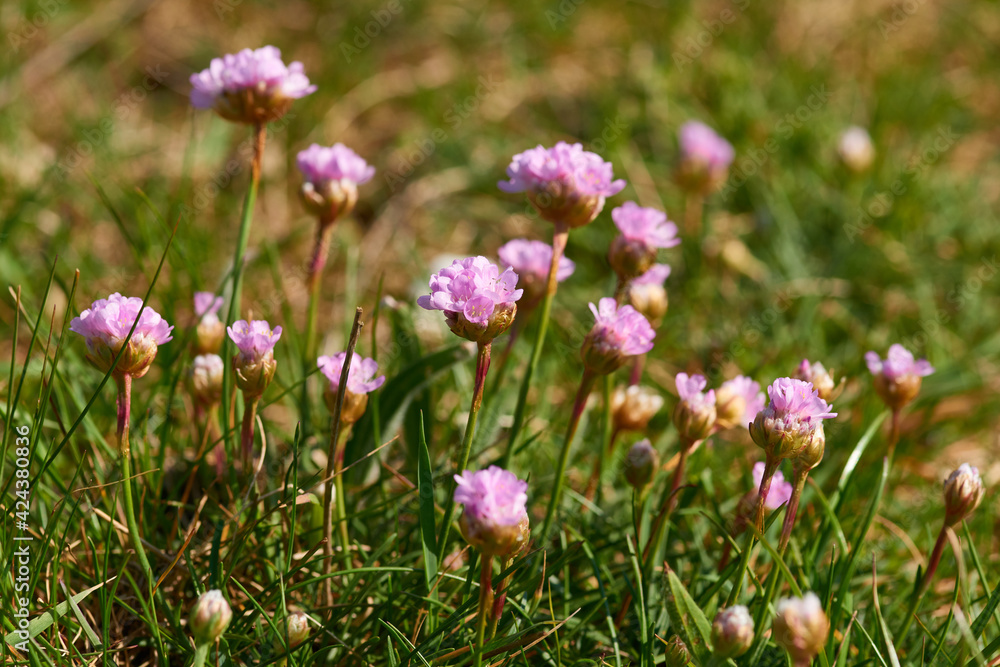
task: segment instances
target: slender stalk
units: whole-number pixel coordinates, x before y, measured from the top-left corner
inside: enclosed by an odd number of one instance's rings
[[[687,459],[690,452],[694,450],[700,441],[682,442],[678,463],[673,473],[671,487],[651,530],[651,537],[643,552],[643,560],[647,567],[653,562],[656,549],[662,538],[664,530],[676,505],[677,499],[677,492],[684,477]],[[647,569],[647,579],[650,579],[650,573]]]
[[[322,274],[328,257],[330,244],[334,227],[334,220],[325,215],[318,220],[315,243],[309,269],[309,290],[310,298],[307,319],[305,353],[305,359],[307,366],[316,357],[316,330],[320,297],[319,293],[322,282]]]
[[[212,644],[206,643],[197,645],[193,662],[192,667],[204,667],[211,645]]]
[[[251,474],[253,467],[253,453],[255,421],[260,396],[251,397],[244,393],[244,410],[241,431],[241,458],[244,475]]]
[[[780,464],[780,460],[767,456],[765,460],[765,467],[758,493],[756,509],[754,515],[754,524],[757,528],[758,532],[763,533],[764,527],[765,505],[771,485],[772,479]]]
[[[517,312],[517,316],[514,321],[509,330],[506,344],[503,349],[494,370],[494,377],[490,389],[491,393],[495,393],[501,385],[505,377],[508,367],[508,363],[512,350],[521,331],[521,323],[530,317],[532,311],[528,309],[523,309],[519,307]]]
[[[546,538],[557,509],[565,482],[565,475],[572,443],[591,390],[596,379],[596,375],[589,370],[585,370],[575,399],[573,410],[567,429],[556,473],[555,487],[548,506],[542,530],[540,534],[542,541]]]
[[[133,497],[131,474],[131,461],[129,432],[132,376],[126,374],[115,377],[118,390],[117,397],[117,437],[122,470],[125,512],[129,536],[147,581],[149,608],[153,616],[149,623],[159,648],[160,660],[164,659],[165,655],[155,615],[155,587],[156,579],[143,547]]]
[[[476,372],[474,390],[462,445],[457,462],[456,471],[460,474],[467,467],[479,412],[481,407],[487,373],[490,366],[490,362],[492,342],[481,342],[478,346]],[[453,498],[456,484],[453,480],[449,488],[449,493],[445,515],[445,519],[441,527],[438,558],[441,563],[447,553],[447,543],[455,510],[455,506]]]
[[[490,621],[490,626],[487,639],[492,639],[495,635],[498,623],[502,615],[505,604],[507,588],[512,575],[508,575],[501,580],[495,592]],[[513,557],[501,560],[501,568],[505,570],[510,567],[513,562]]]
[[[646,356],[645,354],[635,355],[630,375],[629,382],[630,386],[639,384],[641,380]]]
[[[342,552],[345,556],[349,553],[350,545],[346,508],[346,501],[344,492],[343,467],[346,447],[347,435],[349,431],[350,425],[344,425],[341,430],[339,442],[330,444],[334,446],[334,464],[333,468],[336,499],[336,504],[335,508],[340,542]]]
[[[692,237],[696,237],[700,235],[703,215],[703,197],[699,194],[690,194],[686,197],[684,218],[685,220],[685,229],[688,235]]]
[[[897,642],[901,644],[905,639],[913,619],[918,611],[919,605],[934,576],[942,558],[944,547],[947,541],[947,524],[943,524],[936,541],[926,569],[912,594],[901,630],[897,635]]]
[[[778,548],[779,554],[784,554],[790,539],[791,532],[795,522],[801,495],[810,471],[806,470],[796,470],[796,476],[792,494],[787,507]]]
[[[585,497],[592,502],[595,499],[605,463],[605,459],[610,458],[614,451],[616,442],[621,431],[612,427],[609,435],[605,434],[605,439],[606,445],[603,449],[603,454],[599,454],[595,457],[594,466],[586,491]]]
[[[492,557],[482,553],[481,561],[480,594],[477,621],[475,647],[475,667],[481,667],[486,623],[487,617],[490,612],[493,602],[492,579]]]
[[[569,228],[564,224],[558,222],[554,228],[552,261],[550,265],[546,292],[542,302],[542,307],[533,350],[522,381],[506,450],[500,461],[500,466],[506,468],[514,449],[523,424],[525,409],[532,378],[541,358],[550,317],[552,302],[558,286],[557,276],[559,262],[563,255],[568,239]]]
[[[900,437],[900,429],[901,415],[900,410],[896,409],[892,411],[888,449],[888,456],[890,467],[894,457],[894,453]]]

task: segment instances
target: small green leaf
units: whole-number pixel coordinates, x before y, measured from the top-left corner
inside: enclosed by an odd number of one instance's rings
[[[702,665],[709,661],[713,650],[711,642],[711,625],[707,618],[697,605],[673,570],[665,565],[664,588],[665,603],[672,625],[687,646],[697,664]]]
[[[57,604],[53,609],[35,617],[29,622],[27,630],[29,639],[33,639],[53,624],[55,617],[66,615],[71,608],[77,605],[91,594],[113,579],[113,578],[74,595],[70,599]],[[14,645],[25,640],[18,630],[6,635],[5,642],[10,645]],[[100,641],[96,641],[96,645],[100,645]],[[97,640],[95,636],[91,641]]]
[[[418,483],[419,505],[419,519],[426,583],[429,592],[437,575],[437,552],[434,514],[435,510],[433,476],[428,447],[426,442],[422,411],[421,411],[420,420],[420,433],[418,455]]]

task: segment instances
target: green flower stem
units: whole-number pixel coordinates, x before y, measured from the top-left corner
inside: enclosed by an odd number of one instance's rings
[[[620,431],[614,427],[611,405],[612,385],[612,376],[608,374],[605,378],[603,389],[603,422],[602,441],[604,445],[595,457],[593,470],[585,492],[585,497],[590,501],[600,497],[600,486],[602,471],[606,469],[613,452]]]
[[[254,442],[255,422],[260,396],[250,396],[244,393],[244,410],[241,431],[241,450],[243,470],[244,475],[248,475],[252,473],[253,465],[253,448]]]
[[[491,640],[495,636],[498,623],[502,615],[505,604],[507,589],[511,576],[512,575],[508,575],[501,580],[495,592],[490,619],[490,626],[487,638]],[[509,569],[513,562],[513,557],[500,560],[502,570]]]
[[[336,497],[336,515],[340,544],[344,557],[349,553],[350,546],[344,489],[343,470],[347,438],[350,428],[350,424],[343,424],[341,430],[339,438],[335,444],[333,458],[334,462],[333,469],[334,479],[333,479]]]
[[[491,612],[491,608],[493,604],[492,577],[492,557],[482,553],[481,558],[480,594],[476,630],[476,638],[474,647],[475,653],[475,667],[481,667],[487,617]]]
[[[698,194],[690,194],[686,198],[684,211],[685,229],[689,237],[696,238],[700,236],[703,216],[703,207],[704,199],[702,195]]]
[[[939,565],[947,539],[947,523],[941,527],[926,569],[911,596],[907,611],[904,617],[904,621],[900,631],[897,635],[897,642],[901,644],[905,639],[913,619],[918,611],[919,605]]]
[[[164,660],[166,655],[159,632],[159,625],[155,617],[155,589],[156,579],[143,547],[133,499],[129,432],[132,376],[125,374],[115,377],[118,390],[117,397],[117,436],[122,470],[125,512],[129,536],[147,581],[149,601],[149,608],[153,616],[149,623],[159,649],[160,660]]]
[[[787,547],[796,518],[801,495],[808,477],[809,470],[796,470],[793,491],[787,506],[780,539],[779,543],[778,552],[783,555]]]
[[[478,416],[482,402],[486,378],[490,365],[492,342],[480,342],[478,346],[475,385],[461,450],[457,462],[456,471],[459,475],[466,469],[470,456]],[[454,494],[456,484],[453,480],[450,485],[444,521],[441,527],[438,546],[439,550],[438,557],[439,562],[444,562],[444,558],[447,553],[447,543],[455,511]]]
[[[682,442],[678,463],[674,471],[671,486],[651,530],[651,536],[643,552],[646,579],[651,580],[651,566],[655,558],[656,552],[677,501],[676,496],[684,477],[687,458],[690,452],[696,448],[700,441]]]
[[[266,125],[259,122],[254,125],[253,135],[254,139],[254,153],[251,163],[251,172],[250,183],[244,200],[239,234],[234,256],[232,272],[232,292],[226,319],[227,324],[236,321],[241,310],[241,295],[243,272],[243,260],[249,242],[250,230],[259,186],[262,158],[266,141]],[[226,435],[227,447],[231,449],[230,411],[234,408],[230,401],[232,396],[233,376],[230,364],[224,364],[223,388],[223,400],[220,407],[222,422],[226,427],[223,431]],[[224,340],[221,355],[224,361],[232,358],[232,342],[227,336]]]
[[[758,493],[756,508],[754,515],[754,524],[759,532],[763,534],[764,528],[765,506],[766,500],[769,494],[772,479],[782,460],[774,458],[768,455],[765,459],[765,466],[761,482]]]
[[[515,446],[523,424],[526,405],[532,378],[540,361],[547,332],[553,299],[558,287],[557,275],[559,262],[564,253],[568,239],[569,228],[564,224],[556,223],[553,237],[553,250],[547,283],[547,288],[543,301],[533,350],[522,381],[506,450],[499,463],[500,467],[506,468]]]
[[[334,219],[326,215],[317,219],[316,238],[309,270],[309,302],[307,316],[305,344],[303,350],[303,379],[300,410],[302,416],[301,420],[305,437],[311,433],[312,427],[310,414],[311,408],[309,397],[309,384],[306,378],[315,367],[317,351],[317,325],[323,270],[327,261],[334,227]]]
[[[211,645],[208,643],[198,644],[196,648],[194,659],[192,667],[204,667]]]
[[[542,530],[540,534],[542,540],[546,540],[552,521],[555,517],[565,482],[565,474],[568,463],[571,446],[590,393],[597,376],[591,370],[584,370],[580,385],[575,400],[573,409],[561,452],[555,479],[555,487],[548,506]]]

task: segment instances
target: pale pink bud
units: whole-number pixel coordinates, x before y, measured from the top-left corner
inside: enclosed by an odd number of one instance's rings
[[[214,642],[220,638],[232,619],[232,610],[219,590],[211,590],[202,594],[191,611],[189,623],[196,645],[201,645]]]

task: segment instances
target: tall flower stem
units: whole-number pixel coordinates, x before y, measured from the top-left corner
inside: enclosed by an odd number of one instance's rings
[[[532,353],[522,381],[506,450],[498,464],[506,469],[522,427],[527,400],[532,378],[541,358],[551,312],[552,302],[558,286],[557,276],[559,263],[564,253],[568,239],[569,229],[564,223],[555,223],[552,257],[547,282],[547,288],[542,303],[537,332]]]
[[[507,591],[511,575],[508,575],[501,580],[495,592],[490,619],[490,626],[487,638],[492,639],[495,635],[499,620],[501,618],[505,604]],[[513,557],[501,560],[501,569],[505,570],[510,567],[513,562]]]
[[[191,667],[204,667],[211,645],[210,643],[197,644],[193,663]]]
[[[801,495],[808,477],[809,470],[795,470],[796,475],[792,494],[786,509],[779,545],[779,554],[783,554],[787,547],[796,518]]]
[[[643,371],[646,354],[636,355],[634,359],[630,375],[629,382],[629,386],[637,385],[640,383]]]
[[[334,228],[334,220],[327,215],[318,219],[315,243],[312,257],[309,267],[309,293],[310,297],[307,318],[305,353],[305,360],[307,372],[316,355],[316,332],[320,297],[319,293],[322,282],[322,275],[328,258],[330,245]]]
[[[920,603],[940,563],[944,548],[947,541],[947,523],[941,528],[929,560],[927,567],[910,598],[908,607],[901,630],[896,636],[897,642],[902,643],[905,639],[912,621],[916,614]]]
[[[546,538],[553,519],[554,519],[565,483],[565,475],[572,443],[577,430],[591,390],[596,379],[596,375],[591,370],[585,370],[576,396],[573,409],[562,448],[556,473],[555,486],[548,506],[546,515],[540,535],[542,540]]]
[[[685,229],[688,235],[692,237],[696,237],[700,235],[703,215],[703,197],[699,194],[690,194],[686,197],[684,218],[685,222]]]
[[[476,372],[474,390],[462,445],[457,462],[456,470],[459,475],[464,471],[468,464],[478,416],[482,402],[486,378],[490,364],[492,342],[481,342],[478,346]],[[447,543],[455,511],[454,494],[456,483],[453,481],[449,488],[448,502],[444,521],[441,527],[439,543],[439,562],[443,562],[444,557],[447,553]]]
[[[775,459],[768,455],[765,459],[765,466],[758,493],[756,508],[754,514],[754,523],[758,532],[763,533],[764,526],[765,506],[766,501],[771,485],[772,479],[780,464],[780,459]]]
[[[647,565],[653,562],[658,544],[662,539],[664,530],[675,507],[677,500],[676,495],[685,474],[686,463],[689,453],[695,449],[699,441],[692,442],[682,442],[678,463],[674,471],[669,491],[651,529],[651,537],[643,552],[643,560]],[[650,574],[647,570],[647,580]]]
[[[149,607],[153,617],[149,623],[159,648],[160,660],[166,659],[159,632],[159,626],[155,618],[155,589],[156,579],[143,547],[134,504],[131,475],[131,459],[129,433],[132,376],[125,374],[115,377],[118,391],[117,396],[117,434],[123,481],[123,492],[126,520],[130,539],[147,581]]]
[[[260,396],[251,397],[244,393],[244,410],[241,431],[241,458],[243,469],[243,473],[246,475],[252,471],[255,421]]]
[[[490,614],[493,603],[492,578],[492,557],[482,553],[481,558],[480,592],[476,632],[476,638],[474,647],[475,653],[475,667],[481,666],[487,616]]]
[[[226,322],[233,322],[241,310],[241,295],[243,272],[243,260],[249,242],[250,230],[259,186],[262,158],[266,141],[266,124],[257,121],[253,130],[253,157],[251,163],[250,183],[244,200],[239,234],[233,262],[232,275],[232,294],[229,305]],[[229,437],[230,429],[229,413],[234,407],[230,401],[233,378],[231,366],[227,363],[224,368],[223,389],[223,399],[221,407],[223,422],[226,426],[223,432],[227,435],[227,445],[231,444]],[[221,356],[225,359],[231,358],[231,340],[225,339]]]
[[[346,424],[341,427],[337,443],[332,441],[335,434],[331,433],[331,440],[328,454],[332,451],[333,461],[334,486],[336,497],[336,520],[341,549],[345,559],[349,553],[350,545],[344,488],[343,471],[347,437],[351,426]]]

